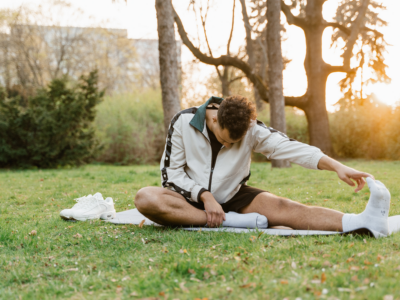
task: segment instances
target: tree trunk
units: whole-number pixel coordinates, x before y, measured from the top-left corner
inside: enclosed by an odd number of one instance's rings
[[[324,61],[322,57],[322,36],[325,29],[322,14],[322,1],[309,0],[306,10],[306,18],[312,23],[305,28],[306,48],[306,55],[304,63],[308,81],[307,94],[307,102],[304,108],[308,123],[308,131],[310,139],[310,144],[319,148],[326,154],[331,156],[333,153],[330,135],[328,114],[326,108],[326,84],[329,73],[327,69],[328,65]]]
[[[283,94],[283,75],[282,77],[283,67],[280,30],[281,29],[280,22],[281,4],[280,0],[267,0],[267,33],[268,55],[268,63],[269,92],[270,114],[270,126],[286,134],[285,106],[285,102]],[[277,160],[272,160],[272,168],[285,168],[291,166],[289,161]]]
[[[181,110],[180,106],[179,89],[178,69],[177,52],[175,37],[174,20],[174,15],[171,0],[156,0],[156,8],[159,43],[159,54],[160,76],[160,80],[162,92],[162,100],[164,115],[164,119],[165,133],[167,133],[169,125],[173,116]]]

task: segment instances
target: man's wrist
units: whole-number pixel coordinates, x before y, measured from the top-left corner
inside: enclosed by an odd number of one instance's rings
[[[202,201],[203,203],[207,203],[206,202],[211,200],[215,200],[212,194],[207,190],[203,192],[200,197],[200,201]]]

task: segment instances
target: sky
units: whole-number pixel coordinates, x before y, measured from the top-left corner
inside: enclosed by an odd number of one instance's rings
[[[113,0],[70,0],[71,10],[79,8],[83,13],[84,17],[77,18],[65,17],[70,15],[66,11],[60,19],[60,25],[73,26],[95,26],[99,24],[112,28],[124,28],[128,30],[128,37],[138,39],[158,39],[155,1],[131,0]],[[375,93],[382,102],[392,105],[400,100],[400,93],[398,88],[400,84],[400,35],[398,31],[400,27],[400,18],[396,15],[400,8],[400,1],[390,0],[382,0],[383,4],[387,6],[387,10],[382,13],[381,17],[389,23],[387,27],[379,29],[384,35],[386,40],[390,45],[385,56],[389,76],[392,80],[390,84],[379,83],[366,87],[366,93]],[[283,74],[285,96],[300,96],[305,92],[307,81],[304,69],[305,43],[303,31],[295,26],[287,26],[286,38],[282,44],[283,54],[291,60]],[[232,0],[214,0],[208,18],[207,25],[208,37],[214,56],[224,54],[230,30],[232,13]],[[202,33],[194,21],[194,14],[188,10],[189,0],[173,0],[174,6],[180,16],[185,27],[195,45],[197,44],[198,32]],[[233,51],[244,45],[245,34],[239,1],[236,1],[235,18],[235,29],[231,45]],[[328,78],[327,89],[327,106],[329,110],[333,109],[332,105],[342,96],[337,83],[345,76],[341,73],[334,73]],[[215,71],[214,67],[201,64],[192,69],[193,75],[189,83],[194,90],[200,91],[204,86],[204,79]],[[340,52],[330,48],[331,29],[326,29],[323,38],[323,55],[325,62],[338,66],[341,62]],[[46,1],[40,0],[1,0],[0,8],[16,8],[22,4],[27,4],[35,6],[40,5],[46,6]],[[325,3],[323,12],[326,20],[331,20],[339,0],[329,0]],[[183,69],[187,67],[194,57],[186,47],[182,45],[182,59]],[[286,22],[282,13],[282,23]]]

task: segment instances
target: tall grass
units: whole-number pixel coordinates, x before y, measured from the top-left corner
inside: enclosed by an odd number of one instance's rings
[[[148,91],[106,97],[104,101],[98,107],[98,111],[96,120],[97,136],[103,146],[99,156],[97,157],[97,161],[102,162],[126,165],[131,164],[153,163],[160,160],[164,145],[164,141],[163,114],[161,102],[161,94],[159,90],[146,90]]]

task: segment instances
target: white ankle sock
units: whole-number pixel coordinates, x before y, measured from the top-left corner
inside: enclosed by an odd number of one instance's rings
[[[358,214],[345,214],[342,219],[343,232],[345,232],[361,228],[365,228],[376,231],[385,235],[388,235],[388,217],[390,206],[390,193],[383,183],[379,181],[375,181],[368,177],[366,180],[371,193],[369,200],[365,209],[362,213]]]
[[[223,221],[222,225],[225,227],[249,228],[267,228],[268,226],[268,222],[267,218],[263,215],[257,213],[253,213],[241,214],[234,212],[229,212],[225,214],[226,220],[227,221]]]

